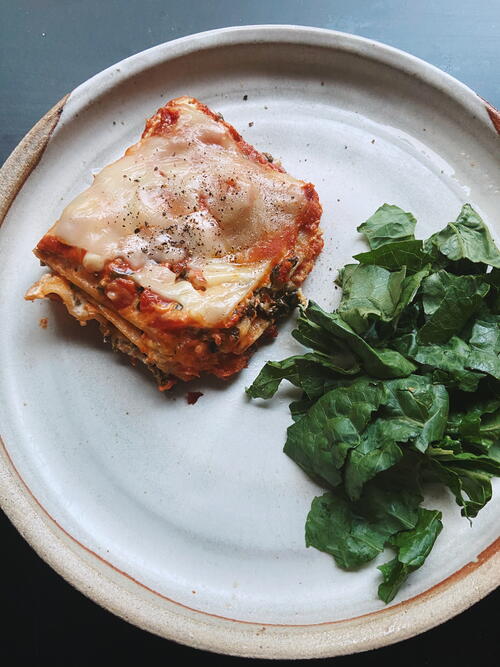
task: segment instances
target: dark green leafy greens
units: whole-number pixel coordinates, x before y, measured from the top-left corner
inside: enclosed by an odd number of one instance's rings
[[[468,362],[468,367],[473,369],[490,375],[500,381],[500,314],[485,313],[482,317],[478,317],[472,328],[471,335],[468,341],[471,349],[471,353]]]
[[[491,477],[500,475],[500,254],[484,222],[467,203],[455,221],[423,242],[414,238],[416,218],[398,207],[385,204],[357,229],[365,235],[371,250],[357,255],[358,264],[348,264],[340,271],[337,282],[342,288],[342,298],[335,312],[328,312],[312,301],[301,310],[293,336],[312,351],[275,362],[269,361],[246,392],[253,398],[272,398],[283,379],[302,390],[302,397],[290,404],[293,423],[288,429],[284,452],[327,492],[314,499],[306,522],[306,544],[330,554],[341,568],[354,569],[378,556],[387,547],[394,551],[394,558],[379,567],[382,578],[377,594],[385,602],[391,601],[411,572],[422,566],[442,528],[440,511],[423,508],[423,486],[429,482],[446,484],[466,518],[471,520],[492,497]]]
[[[380,598],[387,603],[393,599],[409,574],[423,565],[434,544],[437,537],[442,529],[441,512],[419,507],[417,521],[414,527],[409,530],[396,533],[388,541],[389,545],[394,548],[397,554],[395,558],[379,567],[383,577],[383,582],[379,585],[378,592]]]
[[[468,451],[460,451],[461,445],[459,441],[452,449],[448,441],[435,447],[430,448],[429,453],[432,469],[438,479],[448,486],[455,496],[457,502],[462,508],[462,515],[470,518],[476,516],[479,511],[492,497],[491,476],[500,476],[500,462],[490,456],[481,454],[477,455]]]
[[[345,348],[347,348],[365,371],[372,376],[385,379],[406,376],[415,370],[416,366],[396,351],[388,347],[382,347],[376,348],[367,343],[365,339],[357,334],[343,319],[338,313],[327,313],[311,300],[304,313],[304,317],[322,330],[328,338],[330,351],[337,341]],[[298,332],[302,325],[299,321]]]
[[[433,235],[426,243],[426,247],[433,245],[450,260],[456,261],[466,259],[473,263],[479,263],[493,267],[500,268],[500,255],[488,229],[478,214],[469,204],[465,204],[462,209],[456,221],[447,225],[445,229]]]
[[[371,248],[373,250],[389,242],[396,240],[401,241],[414,240],[414,232],[416,220],[412,214],[404,211],[397,206],[386,204],[380,207],[372,216],[358,227],[357,231],[363,233],[366,237]]]
[[[356,333],[361,334],[365,333],[375,321],[382,321],[389,322],[393,319],[402,294],[402,288],[406,273],[405,269],[393,272],[379,266],[357,264],[359,265],[348,265],[343,269],[342,280],[343,298],[337,312],[341,317]]]
[[[418,331],[418,340],[423,343],[445,343],[454,335],[460,333],[469,319],[479,308],[489,290],[489,285],[483,279],[482,275],[455,275],[443,270],[431,274],[423,280],[421,292],[423,309],[426,317],[425,323]]]
[[[368,252],[361,253],[353,257],[363,265],[376,265],[391,271],[396,270],[402,266],[405,266],[407,275],[417,272],[433,262],[437,256],[437,252],[435,248],[431,248],[430,252],[426,252],[423,247],[423,242],[419,240],[407,240],[388,243]]]
[[[335,559],[338,565],[346,569],[355,568],[371,560],[384,550],[385,544],[394,534],[414,528],[418,518],[418,507],[423,498],[416,491],[389,485],[384,488],[373,485],[367,490],[364,501],[353,504],[340,494],[332,491],[314,499],[306,523],[306,545],[314,547],[331,554]]]

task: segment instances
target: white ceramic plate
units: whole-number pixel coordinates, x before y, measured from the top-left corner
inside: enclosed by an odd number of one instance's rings
[[[10,208],[0,233],[1,302],[0,307],[0,409],[4,449],[0,463],[3,508],[40,555],[85,594],[135,624],[181,642],[216,651],[263,657],[307,657],[335,655],[384,645],[429,628],[470,605],[499,583],[498,493],[470,528],[448,495],[429,498],[429,505],[443,509],[445,528],[425,566],[413,575],[390,608],[376,599],[378,572],[373,563],[356,574],[340,571],[329,556],[304,546],[304,521],[312,498],[320,490],[281,451],[289,418],[287,389],[271,402],[249,402],[243,393],[267,358],[284,358],[298,348],[284,325],[276,342],[257,351],[249,366],[232,382],[199,381],[165,396],[156,390],[152,379],[103,346],[94,327],[81,328],[53,303],[23,303],[24,290],[43,272],[30,250],[68,202],[90,182],[92,172],[120,155],[140,134],[145,118],[169,99],[184,94],[193,95],[224,115],[253,145],[278,157],[292,174],[316,184],[324,209],[325,248],[304,291],[325,306],[334,306],[333,271],[364,246],[354,228],[385,201],[398,204],[418,217],[420,235],[426,235],[456,216],[463,202],[470,201],[493,227],[500,208],[500,141],[493,123],[499,119],[473,91],[426,63],[388,47],[350,35],[293,26],[262,26],[218,30],[160,45],[109,68],[77,88],[29,134],[4,170],[2,206]],[[196,405],[188,406],[183,396],[188,389],[205,393]],[[42,152],[41,162],[14,196]],[[49,318],[46,331],[37,325],[42,317]]]

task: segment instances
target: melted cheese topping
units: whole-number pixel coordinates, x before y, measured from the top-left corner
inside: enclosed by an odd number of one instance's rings
[[[66,207],[51,233],[67,244],[85,249],[84,266],[91,271],[100,271],[107,260],[122,256],[135,270],[135,281],[149,287],[162,296],[178,301],[189,311],[202,317],[207,308],[207,318],[212,322],[216,312],[221,316],[227,315],[261,279],[268,265],[261,262],[245,265],[236,263],[238,254],[293,224],[307,202],[301,182],[288,175],[268,168],[246,157],[227,128],[197,107],[190,98],[180,98],[168,106],[180,112],[177,121],[160,135],[147,136],[130,148],[122,158],[108,166],[95,176],[93,184]],[[182,261],[200,267],[208,283],[206,292],[197,291],[188,281],[171,282],[171,272],[164,265]]]
[[[270,262],[264,261],[244,265],[240,265],[221,260],[210,260],[199,266],[206,280],[206,287],[203,291],[195,289],[188,280],[176,280],[176,275],[166,267],[160,266],[153,262],[148,262],[141,269],[130,276],[141,286],[150,289],[164,298],[181,304],[184,312],[188,312],[190,317],[209,327],[216,325],[235,309],[238,304],[251,292],[267,272]]]

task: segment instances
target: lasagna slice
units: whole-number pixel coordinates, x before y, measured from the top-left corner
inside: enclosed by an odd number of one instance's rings
[[[51,269],[25,294],[28,300],[49,297],[61,300],[71,315],[84,324],[90,319],[97,320],[105,337],[119,350],[144,363],[155,373],[160,389],[170,388],[178,379],[188,381],[204,372],[225,378],[244,368],[255,342],[265,334],[275,335],[275,323],[299,302],[298,288],[310,271],[323,244],[319,223],[322,210],[314,187],[287,174],[280,165],[245,142],[231,125],[194,98],[182,97],[169,102],[148,120],[141,139],[127,150],[124,156],[96,174],[92,185],[73,200],[35,248],[35,255]]]

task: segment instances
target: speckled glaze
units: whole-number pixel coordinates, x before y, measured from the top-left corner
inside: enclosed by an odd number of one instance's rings
[[[290,390],[284,389],[271,403],[248,402],[243,391],[266,359],[285,357],[298,349],[287,323],[274,344],[260,349],[245,370],[229,384],[200,380],[163,397],[147,376],[106,351],[93,328],[81,329],[54,304],[23,304],[21,295],[41,271],[30,250],[68,201],[89,183],[92,172],[117,157],[139,134],[145,118],[169,98],[192,94],[226,117],[256,148],[273,153],[293,175],[315,183],[324,207],[325,250],[303,291],[325,306],[333,307],[339,297],[333,288],[334,271],[364,246],[355,227],[385,200],[415,213],[422,236],[440,227],[470,200],[493,228],[500,205],[499,114],[465,86],[435,68],[395,49],[350,35],[294,26],[257,26],[211,31],[154,47],[100,73],[68,95],[34,127],[5,164],[0,185],[0,270],[4,291],[1,338],[0,413],[3,441],[0,451],[0,496],[3,509],[40,556],[78,589],[114,613],[151,632],[196,647],[235,655],[277,658],[326,657],[375,648],[415,635],[462,611],[498,585],[500,579],[499,492],[470,529],[447,494],[429,496],[427,505],[441,508],[446,526],[425,566],[415,574],[388,608],[376,600],[377,569],[373,566],[354,574],[340,571],[329,557],[303,545],[303,524],[311,498],[319,491],[282,452]],[[195,406],[185,402],[186,391],[204,392]],[[40,318],[48,318],[48,329],[38,327]]]

